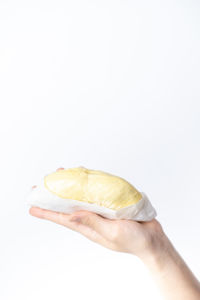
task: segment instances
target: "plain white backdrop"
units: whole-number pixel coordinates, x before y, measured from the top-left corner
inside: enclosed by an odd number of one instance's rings
[[[177,249],[196,275],[200,276],[199,246],[200,210],[200,58],[200,2],[196,0],[142,1],[52,0],[18,1],[0,0],[0,136],[1,148],[0,163],[1,169],[0,176],[0,297],[5,300],[82,299],[160,299],[157,289],[143,264],[134,256],[113,252],[93,243],[77,233],[63,227],[31,217],[25,200],[27,192],[44,175],[60,167],[84,166],[109,172],[125,178],[147,194],[158,213],[158,219]]]

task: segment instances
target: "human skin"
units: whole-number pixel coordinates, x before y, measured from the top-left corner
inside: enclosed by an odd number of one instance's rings
[[[29,212],[33,216],[54,222],[70,229],[78,232],[94,242],[99,244],[114,251],[125,252],[136,256],[142,260],[152,275],[164,299],[169,300],[200,300],[200,283],[178,253],[166,235],[160,223],[155,219],[149,222],[138,222],[130,220],[110,220],[89,211],[79,211],[69,214],[60,213],[35,207],[31,207]]]

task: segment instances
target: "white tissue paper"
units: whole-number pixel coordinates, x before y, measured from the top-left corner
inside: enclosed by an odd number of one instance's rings
[[[146,194],[142,192],[139,192],[142,194],[142,198],[135,204],[115,210],[98,205],[95,203],[88,203],[81,201],[70,199],[64,199],[52,193],[45,187],[43,178],[40,183],[33,189],[28,193],[27,198],[28,205],[58,212],[61,212],[69,214],[81,210],[85,210],[93,212],[98,214],[106,218],[113,219],[129,219],[139,221],[149,221],[155,218],[157,214],[155,210],[151,204]]]

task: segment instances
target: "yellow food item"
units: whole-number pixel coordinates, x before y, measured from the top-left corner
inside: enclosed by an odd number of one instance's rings
[[[130,183],[123,179],[105,172],[94,170],[90,170],[83,167],[77,167],[79,168],[74,168],[59,170],[44,177],[44,181],[45,187],[51,192],[62,198],[66,199],[70,199],[77,200],[89,203],[94,203],[101,206],[115,210],[129,206],[137,203],[142,197],[141,193],[138,192]]]

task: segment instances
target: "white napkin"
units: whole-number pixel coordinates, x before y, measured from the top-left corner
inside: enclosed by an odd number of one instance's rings
[[[142,197],[136,204],[132,205],[116,210],[111,209],[95,204],[88,203],[81,201],[70,199],[64,199],[52,193],[46,188],[44,184],[44,180],[41,180],[38,186],[30,191],[27,197],[27,201],[29,206],[33,206],[58,212],[69,213],[69,214],[75,211],[84,210],[90,211],[98,214],[106,218],[113,219],[129,219],[139,221],[149,221],[156,217],[157,213],[156,212],[145,193],[141,192]]]

